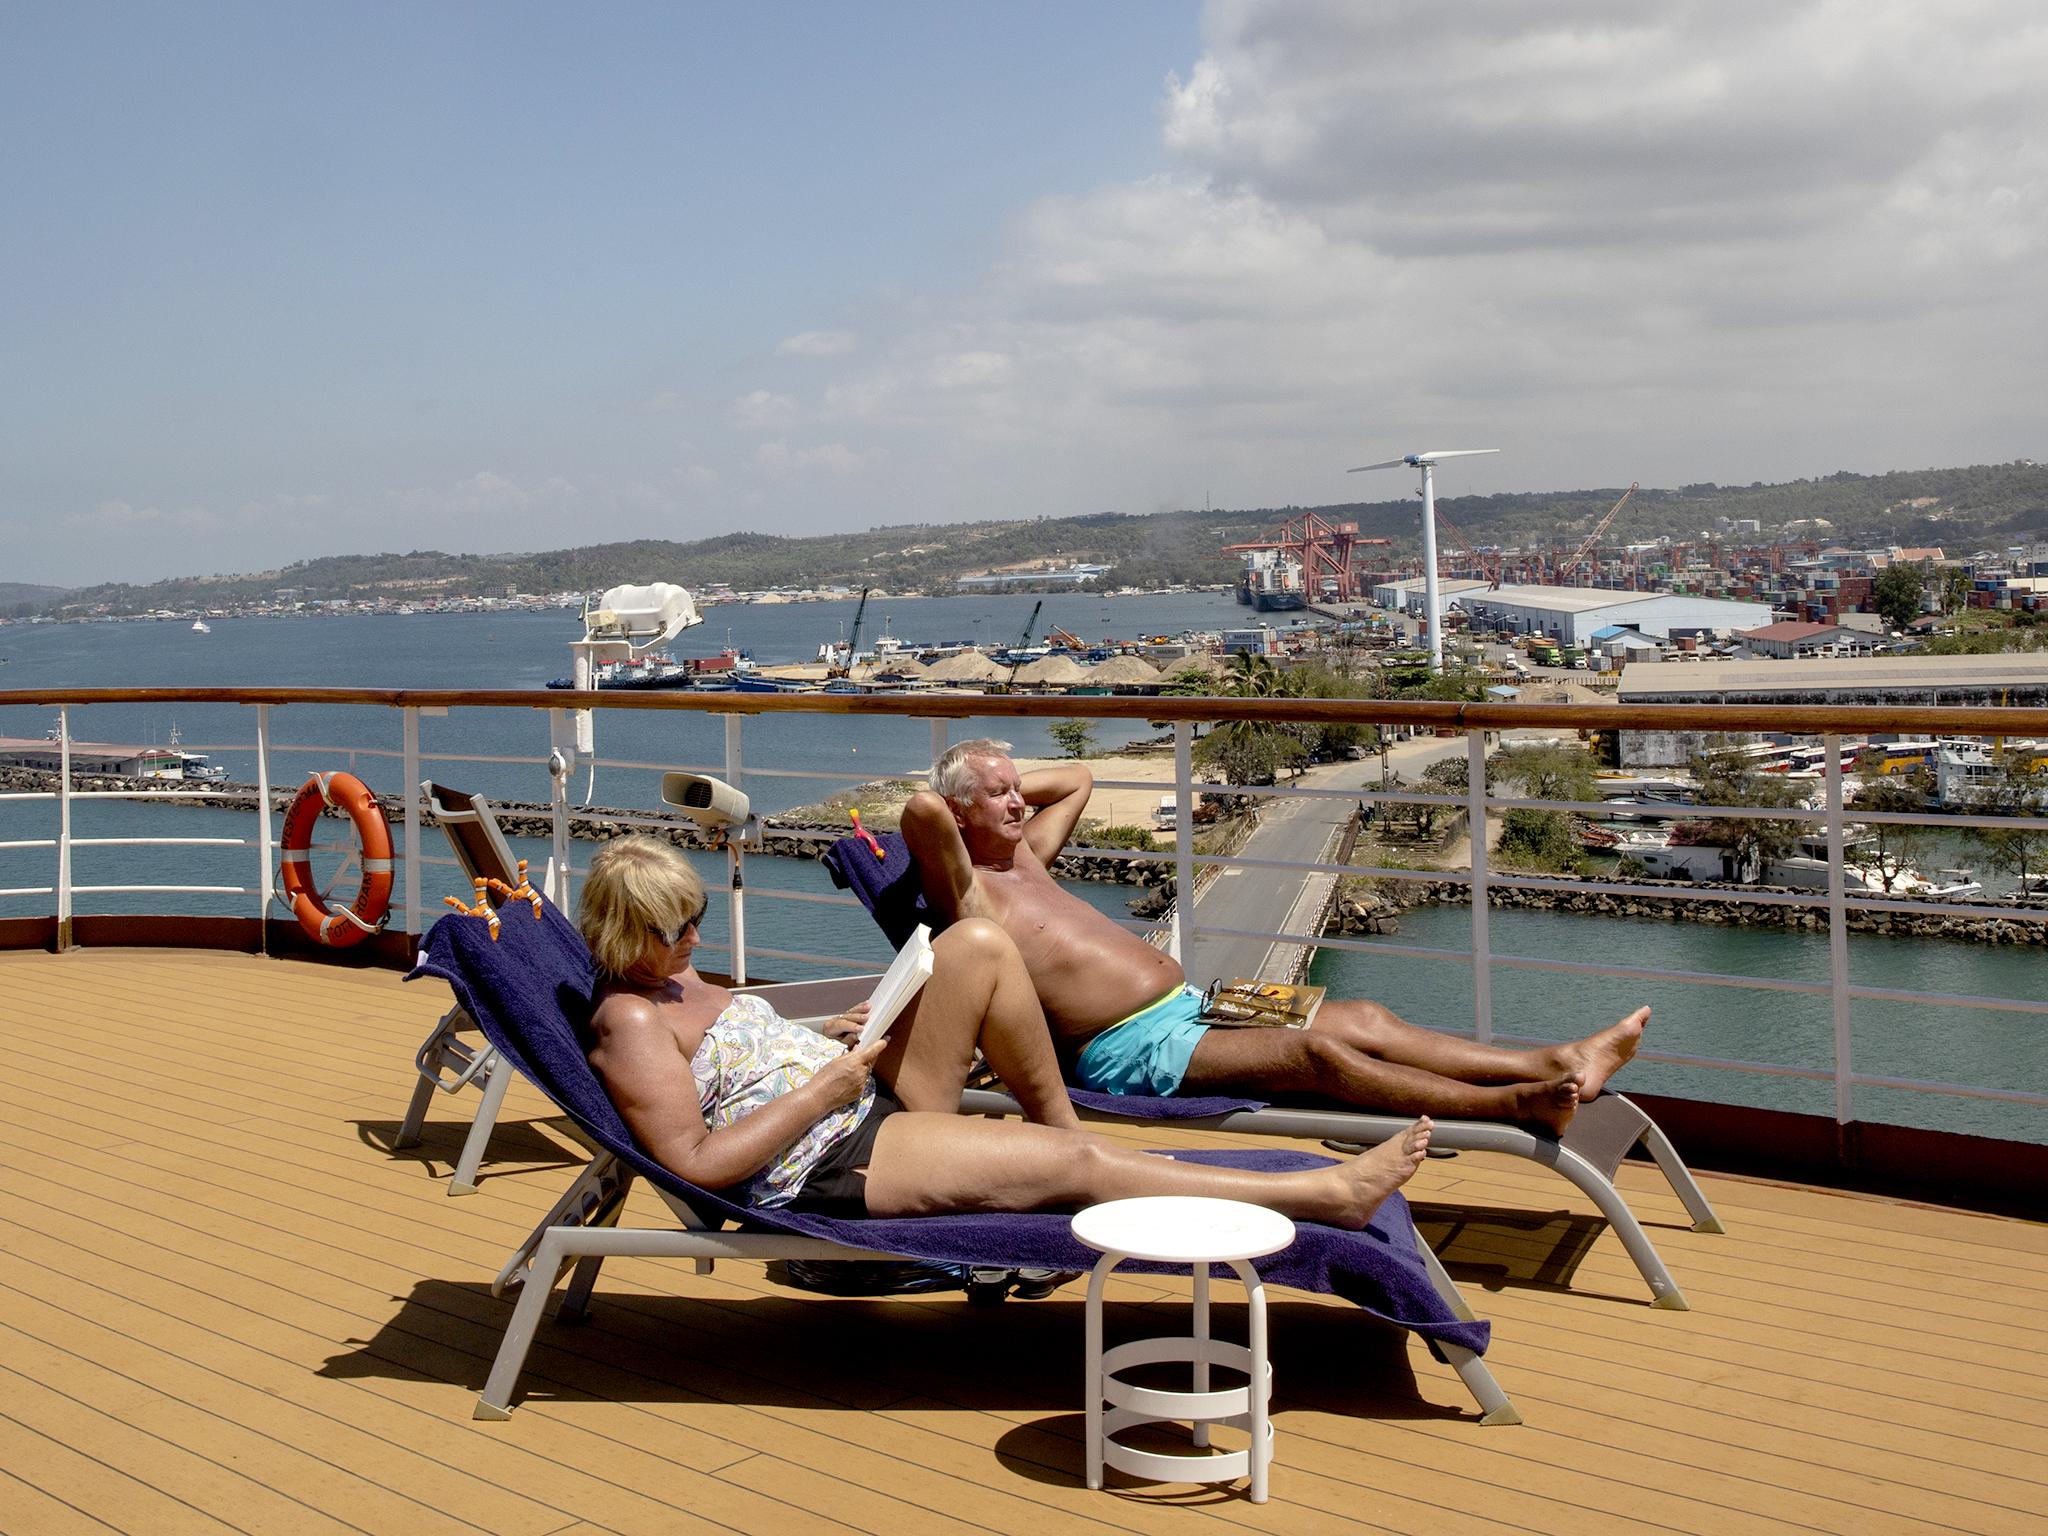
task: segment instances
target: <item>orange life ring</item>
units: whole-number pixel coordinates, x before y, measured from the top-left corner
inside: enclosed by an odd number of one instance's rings
[[[280,878],[283,899],[308,934],[331,947],[348,947],[381,928],[388,910],[392,887],[393,847],[389,824],[371,792],[360,780],[345,772],[311,775],[286,811],[282,833]],[[323,808],[331,805],[348,813],[360,845],[362,875],[354,901],[345,907],[330,900],[313,882],[309,855],[314,831]]]

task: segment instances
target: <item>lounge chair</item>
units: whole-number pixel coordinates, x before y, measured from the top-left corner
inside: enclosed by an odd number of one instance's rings
[[[522,1363],[540,1323],[547,1298],[566,1266],[575,1266],[557,1317],[571,1321],[584,1313],[602,1261],[612,1255],[689,1258],[705,1273],[716,1259],[907,1258],[1010,1268],[1089,1269],[1094,1256],[1071,1236],[1066,1217],[1055,1215],[982,1215],[846,1221],[784,1211],[742,1210],[678,1178],[648,1157],[634,1141],[586,1060],[580,1035],[591,1006],[595,970],[580,936],[550,903],[539,921],[506,921],[495,944],[478,918],[450,914],[430,930],[415,975],[443,978],[494,1049],[570,1117],[598,1153],[499,1273],[494,1292],[521,1291],[475,1413],[481,1419],[507,1418]],[[1520,1421],[1480,1357],[1489,1337],[1413,1229],[1407,1206],[1397,1193],[1362,1234],[1302,1223],[1296,1244],[1259,1265],[1271,1282],[1341,1294],[1378,1317],[1414,1331],[1461,1376],[1488,1424]],[[634,1177],[646,1178],[680,1224],[673,1228],[620,1228],[617,1223]],[[1281,1151],[1194,1154],[1240,1166],[1301,1167],[1303,1154]],[[729,1220],[745,1223],[740,1231],[721,1230]]]
[[[479,1037],[476,1024],[459,1005],[443,1015],[415,1055],[418,1080],[393,1145],[400,1150],[418,1144],[428,1107],[437,1091],[453,1095],[474,1087],[482,1095],[446,1192],[450,1197],[477,1192],[477,1172],[512,1076],[488,1041]],[[419,788],[450,842],[467,881],[492,880],[509,887],[517,883],[517,862],[496,823],[494,808],[482,797],[426,781]],[[495,908],[506,899],[498,890],[487,890],[484,897]]]
[[[1552,1168],[1593,1200],[1651,1289],[1654,1306],[1687,1310],[1684,1295],[1612,1179],[1633,1148],[1643,1146],[1692,1216],[1694,1231],[1719,1233],[1725,1229],[1676,1150],[1652,1118],[1624,1096],[1608,1090],[1582,1106],[1562,1136],[1498,1122],[1437,1118],[1432,1136],[1433,1149],[1498,1152],[1526,1158]],[[1400,1133],[1413,1117],[1345,1109],[1285,1108],[1239,1097],[1190,1098],[1100,1094],[1069,1088],[1077,1110],[1089,1120],[1170,1120],[1197,1128],[1352,1144],[1375,1144]],[[849,837],[834,843],[823,857],[836,882],[858,896],[894,945],[918,923],[943,926],[924,901],[909,852],[900,833],[877,836],[881,859],[864,839]],[[1016,1116],[1022,1110],[1008,1093],[972,1089],[963,1099],[963,1112]]]

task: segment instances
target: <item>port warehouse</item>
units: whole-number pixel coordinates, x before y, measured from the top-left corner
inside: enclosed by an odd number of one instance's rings
[[[1619,704],[1821,705],[2041,707],[2048,704],[2048,654],[2023,653],[1949,656],[1911,655],[1852,659],[1676,662],[1633,661],[1621,672],[1617,696]],[[1630,768],[1683,764],[1706,743],[1696,732],[1622,731],[1619,761]]]
[[[1579,587],[1506,585],[1494,590],[1483,580],[1457,580],[1438,582],[1441,603],[1463,609],[1474,630],[1548,635],[1567,646],[1586,647],[1600,630],[1619,626],[1665,640],[1677,635],[1738,632],[1770,626],[1774,617],[1770,605],[1675,593],[1643,593]],[[1373,600],[1383,608],[1400,609],[1420,618],[1425,596],[1420,578],[1376,585]]]

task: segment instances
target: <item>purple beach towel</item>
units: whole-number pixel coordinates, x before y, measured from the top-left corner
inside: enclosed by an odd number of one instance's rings
[[[886,855],[879,861],[865,840],[855,835],[838,840],[820,858],[839,888],[848,889],[865,905],[893,947],[900,950],[920,923],[929,925],[935,935],[946,926],[926,901],[906,842],[900,833],[881,833],[875,839]]]
[[[653,1183],[682,1197],[702,1215],[935,1261],[1002,1267],[1088,1270],[1100,1256],[1073,1238],[1067,1217],[1059,1214],[985,1214],[895,1219],[840,1220],[807,1213],[737,1207],[676,1177],[639,1149],[585,1057],[585,1039],[595,984],[594,964],[579,934],[552,904],[545,904],[538,922],[519,909],[501,917],[501,940],[492,942],[485,920],[455,913],[441,918],[428,933],[411,979],[431,975],[448,982],[460,1003],[509,1061],[572,1118],[587,1136]],[[1382,1320],[1416,1331],[1433,1347],[1440,1340],[1484,1352],[1491,1325],[1460,1320],[1436,1293],[1415,1250],[1418,1242],[1406,1202],[1391,1196],[1366,1231],[1354,1233],[1301,1222],[1294,1245],[1257,1263],[1260,1274],[1272,1283],[1342,1296]],[[1315,1166],[1330,1160],[1308,1153],[1254,1150],[1175,1154],[1189,1160],[1277,1171]]]

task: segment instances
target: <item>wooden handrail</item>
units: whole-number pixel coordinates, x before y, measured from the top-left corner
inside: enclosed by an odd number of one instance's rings
[[[546,690],[538,689],[456,690],[259,687],[39,689],[0,691],[0,705],[227,703],[245,705],[365,705],[389,707],[663,710],[726,715],[820,714],[925,718],[1016,717],[1193,721],[1263,720],[1293,723],[1395,724],[1438,729],[1615,729],[1853,735],[1883,732],[2048,738],[2048,708],[1938,706],[1524,703],[1110,695],[852,694],[770,694]]]

